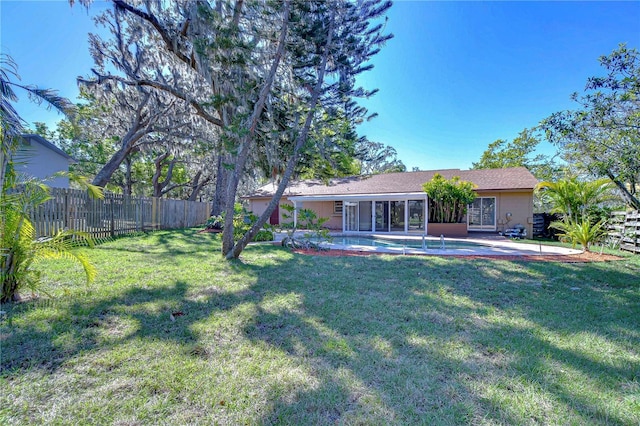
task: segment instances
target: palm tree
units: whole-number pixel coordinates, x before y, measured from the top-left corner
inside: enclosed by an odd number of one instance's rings
[[[32,210],[49,199],[48,187],[35,179],[20,179],[14,171],[13,156],[17,148],[20,135],[23,130],[23,121],[10,103],[18,99],[13,89],[18,88],[25,91],[37,102],[44,102],[66,113],[72,110],[71,103],[50,90],[11,82],[11,76],[18,80],[17,67],[12,58],[6,55],[0,55],[0,140],[1,144],[0,155],[0,303],[14,299],[22,288],[29,288],[35,290],[40,282],[40,271],[35,267],[39,260],[50,258],[73,258],[83,267],[89,283],[96,276],[95,269],[84,255],[75,251],[74,247],[80,244],[93,244],[89,235],[75,231],[62,231],[50,238],[36,240],[34,229],[29,219],[29,215]],[[97,188],[93,187],[89,191],[94,195]],[[75,180],[82,182],[80,177]]]
[[[609,179],[600,179],[593,181],[582,181],[574,177],[561,179],[556,182],[541,182],[537,185],[536,190],[551,201],[553,205],[552,213],[560,213],[564,216],[562,221],[551,222],[550,226],[561,231],[560,237],[565,238],[572,242],[574,246],[578,243],[582,245],[584,251],[588,251],[592,243],[601,239],[605,233],[605,220],[596,220],[589,215],[589,207],[597,205],[610,199],[613,186]]]
[[[536,187],[536,191],[549,199],[553,206],[552,213],[559,213],[567,216],[574,221],[577,221],[588,215],[587,211],[590,206],[598,205],[612,198],[611,192],[613,188],[611,181],[607,178],[599,179],[592,181],[581,181],[575,177],[569,178],[561,179],[556,182],[540,182]]]

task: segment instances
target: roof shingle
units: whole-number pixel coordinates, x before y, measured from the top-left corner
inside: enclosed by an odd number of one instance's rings
[[[524,167],[514,168],[467,170],[452,169],[382,174],[331,179],[328,183],[320,180],[314,180],[294,181],[290,183],[283,196],[357,195],[423,192],[422,184],[430,180],[437,172],[447,179],[458,176],[463,180],[474,182],[477,191],[498,190],[532,190],[539,181]],[[266,184],[245,198],[271,197],[275,192],[278,186],[274,183]]]

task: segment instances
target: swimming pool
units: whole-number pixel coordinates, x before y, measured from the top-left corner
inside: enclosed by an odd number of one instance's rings
[[[344,246],[357,246],[374,247],[391,248],[428,249],[439,250],[443,249],[442,242],[439,238],[425,238],[423,247],[423,241],[421,238],[417,239],[389,239],[381,237],[363,236],[333,236],[331,243]],[[454,240],[444,240],[444,249],[468,249],[489,248],[491,245],[468,241]]]
[[[329,249],[344,250],[353,250],[363,252],[448,256],[463,255],[488,255],[492,256],[511,255],[563,255],[580,253],[580,250],[556,246],[545,246],[541,244],[518,241],[513,241],[506,239],[455,239],[445,238],[445,247],[443,251],[441,244],[441,239],[436,237],[425,237],[426,250],[422,246],[422,237],[417,235],[413,238],[401,235],[355,235],[333,234],[331,242],[322,242],[321,246]],[[288,237],[288,233],[276,233],[276,243],[281,244],[282,239]],[[298,237],[301,238],[305,235],[306,231],[298,231]]]

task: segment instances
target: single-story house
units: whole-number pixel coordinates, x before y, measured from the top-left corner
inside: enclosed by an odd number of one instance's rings
[[[422,184],[430,180],[437,172],[447,179],[457,176],[475,184],[476,199],[468,208],[466,226],[467,231],[499,232],[519,224],[525,227],[528,235],[532,235],[533,211],[533,191],[538,181],[525,167],[497,169],[467,170],[454,169],[392,173],[331,179],[327,182],[316,180],[295,181],[290,183],[281,199],[281,204],[286,203],[315,211],[318,216],[331,218],[324,226],[334,230],[339,230],[346,233],[387,233],[441,235],[429,231],[427,194],[422,190]],[[258,215],[264,212],[277,187],[275,182],[263,186],[245,198],[249,204],[249,209]],[[283,210],[278,208],[271,216],[270,224],[280,224],[283,220]]]
[[[46,184],[51,187],[62,188],[69,188],[69,179],[66,177],[58,177],[48,180],[54,174],[61,171],[68,171],[70,165],[74,163],[74,160],[62,150],[41,136],[36,134],[23,134],[16,158],[15,168],[16,172],[40,179],[47,179]]]

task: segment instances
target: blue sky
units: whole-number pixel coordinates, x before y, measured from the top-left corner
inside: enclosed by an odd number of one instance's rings
[[[468,168],[479,159],[488,144],[497,139],[513,139],[521,130],[535,125],[553,112],[577,107],[568,97],[575,91],[582,91],[588,77],[603,74],[597,60],[599,56],[608,54],[624,41],[631,47],[640,48],[640,2],[435,2],[397,1],[390,11],[387,27],[395,36],[374,60],[374,70],[362,76],[361,81],[369,88],[379,87],[380,92],[365,103],[370,110],[378,113],[379,117],[361,126],[359,130],[373,140],[394,146],[408,169]],[[87,33],[96,30],[87,11],[77,5],[70,9],[67,1],[11,1],[1,0],[1,52],[11,54],[18,64],[23,82],[56,89],[73,100],[77,96],[76,77],[88,73],[92,64],[87,45]],[[61,118],[54,113],[21,101],[17,109],[28,122],[41,121],[53,124]],[[95,2],[89,13],[93,14],[106,7],[106,3]],[[540,151],[552,154],[553,149],[548,145]]]

